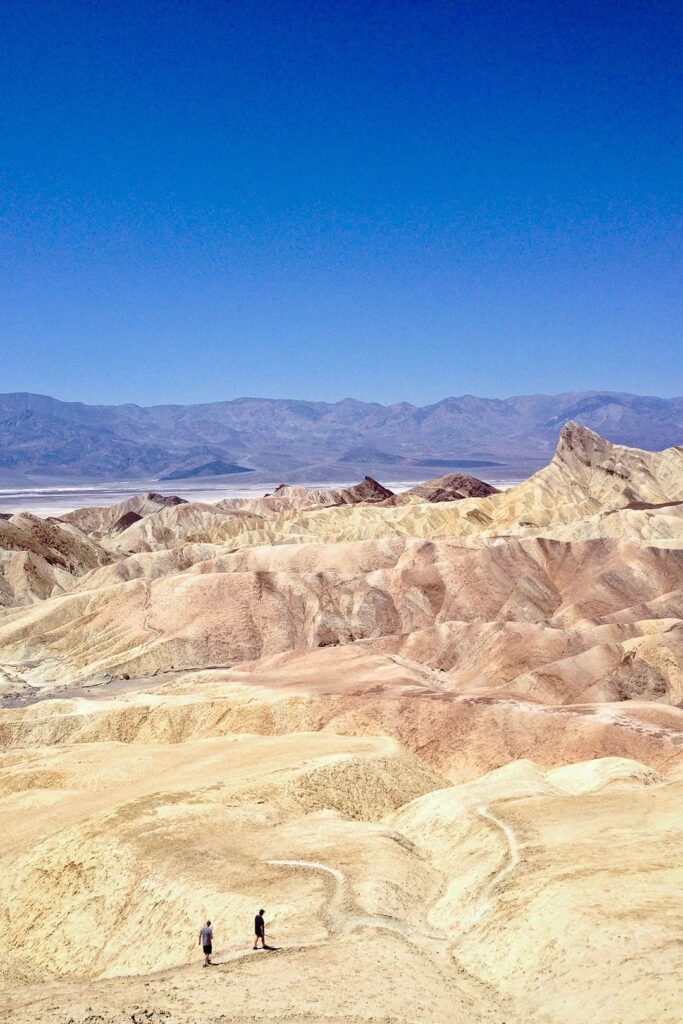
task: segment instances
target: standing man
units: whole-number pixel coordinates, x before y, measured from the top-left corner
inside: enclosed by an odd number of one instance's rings
[[[257,949],[259,937],[262,943],[262,948],[266,948],[265,941],[265,922],[263,916],[265,912],[262,908],[255,917],[255,936],[254,949]]]
[[[204,967],[210,966],[211,962],[213,931],[210,920],[207,920],[206,925],[199,930],[199,944],[202,946],[205,958]]]

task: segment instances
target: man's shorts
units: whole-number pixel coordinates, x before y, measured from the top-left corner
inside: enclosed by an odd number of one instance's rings
[[[208,944],[203,945],[203,951],[205,955],[210,955],[212,952],[212,944],[210,943]]]

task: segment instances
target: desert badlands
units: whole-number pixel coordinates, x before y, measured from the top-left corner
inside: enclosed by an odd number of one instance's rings
[[[612,444],[572,421],[565,426],[549,466],[503,493],[472,478],[451,475],[396,496],[371,480],[329,493],[285,486],[266,497],[200,504],[148,493],[114,507],[82,509],[51,520],[24,513],[0,518],[0,980],[0,1018],[18,1024],[177,1024],[423,1022],[445,1024],[678,1024],[683,1018],[683,447],[653,453]],[[214,922],[214,966],[204,971],[197,930],[208,917]],[[252,951],[254,913],[265,907],[268,950]]]

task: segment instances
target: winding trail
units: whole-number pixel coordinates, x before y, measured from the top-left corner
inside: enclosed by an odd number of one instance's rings
[[[445,942],[447,938],[444,933],[430,934],[413,927],[406,921],[389,915],[366,915],[355,913],[353,904],[347,893],[347,876],[340,870],[320,862],[293,859],[289,860],[268,860],[267,864],[278,867],[317,872],[327,878],[329,898],[321,913],[329,933],[348,933],[365,927],[388,930],[401,935],[416,945],[433,947],[434,942]],[[472,911],[466,915],[458,938],[459,942],[483,917],[490,910],[494,891],[515,871],[521,860],[518,838],[511,827],[492,813],[486,805],[476,807],[476,813],[483,819],[491,823],[504,837],[507,849],[503,864],[488,881]]]
[[[483,898],[488,901],[494,889],[501,883],[513,872],[520,862],[520,856],[518,840],[512,828],[507,824],[492,814],[486,806],[481,805],[476,809],[479,816],[493,823],[504,834],[508,847],[508,853],[507,862],[493,877],[489,882],[484,891]]]
[[[445,943],[447,937],[443,934],[427,933],[411,926],[408,922],[389,915],[367,915],[353,913],[353,905],[347,894],[347,877],[342,871],[319,862],[300,860],[267,860],[272,866],[320,872],[332,881],[329,901],[323,909],[323,919],[330,933],[349,933],[362,928],[382,929],[399,934],[414,945],[422,947],[428,945],[432,949],[434,942]]]
[[[329,898],[321,910],[323,921],[330,934],[347,934],[363,928],[381,929],[398,934],[415,946],[439,954],[446,954],[461,976],[459,984],[475,985],[475,979],[463,977],[466,973],[459,967],[455,949],[490,910],[494,892],[517,868],[521,859],[519,841],[512,827],[492,813],[487,805],[478,805],[476,814],[495,828],[505,840],[506,848],[502,864],[488,880],[472,910],[464,915],[457,935],[430,934],[412,926],[407,921],[390,916],[358,914],[348,891],[348,880],[343,871],[320,862],[294,859],[266,861],[269,865],[286,869],[318,872],[326,881]]]
[[[143,628],[154,635],[156,639],[160,640],[164,638],[163,632],[149,622],[151,611],[150,607],[152,595],[152,579],[144,581],[145,595],[142,611],[143,615]]]
[[[451,947],[459,945],[467,935],[491,909],[494,890],[504,882],[515,870],[520,862],[521,858],[518,840],[514,830],[506,823],[491,813],[488,807],[480,804],[476,809],[476,813],[483,819],[491,823],[505,837],[506,849],[504,861],[482,889],[479,899],[475,904],[472,909],[464,913],[459,930],[451,940]]]
[[[322,873],[328,881],[329,898],[323,909],[322,916],[328,931],[332,932],[340,930],[337,924],[338,918],[342,917],[342,910],[344,898],[345,875],[340,870],[318,862],[298,860],[271,860],[265,862],[270,865],[277,867],[308,870]]]
[[[493,814],[486,805],[481,805],[476,808],[476,813],[485,820],[490,822],[501,832],[505,839],[507,848],[504,862],[490,879],[482,891],[480,898],[471,911],[465,915],[456,943],[460,942],[473,927],[478,924],[491,908],[493,891],[512,874],[520,862],[519,842],[512,828]]]

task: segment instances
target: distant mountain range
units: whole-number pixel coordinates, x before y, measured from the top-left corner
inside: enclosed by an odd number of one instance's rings
[[[563,423],[573,419],[615,442],[648,449],[659,449],[683,443],[683,398],[666,399],[611,392],[580,392],[553,396],[535,395],[500,400],[463,396],[420,407],[405,402],[387,406],[348,399],[335,403],[249,398],[203,404],[142,407],[137,405],[94,406],[25,393],[0,394],[0,485],[199,478],[250,472],[250,479],[285,479],[289,482],[349,478],[380,468],[410,479],[424,476],[422,469],[485,469],[493,479],[528,473],[544,464],[552,454]]]

